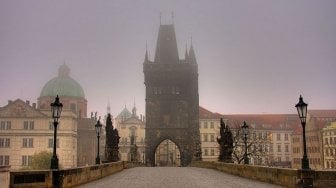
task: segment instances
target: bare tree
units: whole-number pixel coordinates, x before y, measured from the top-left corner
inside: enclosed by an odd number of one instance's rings
[[[259,130],[254,128],[250,126],[249,129],[249,133],[247,139],[247,157],[251,160],[253,160],[253,163],[259,165],[267,165],[269,154],[269,147],[270,143],[269,136],[264,130]],[[242,133],[242,129],[240,124],[236,121],[232,122],[231,121],[231,125],[233,134],[233,150],[232,157],[235,163],[236,163],[240,164],[244,159],[245,148],[244,141],[244,136]]]

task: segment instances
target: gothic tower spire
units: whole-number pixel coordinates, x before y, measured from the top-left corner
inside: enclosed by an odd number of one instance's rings
[[[148,56],[147,43],[146,44],[146,49],[145,56],[144,63],[148,63],[149,61]]]
[[[160,25],[159,30],[156,48],[154,61],[157,63],[165,63],[163,64],[170,63],[178,63],[179,61],[178,51],[176,38],[174,24],[169,24],[171,25]]]
[[[187,61],[189,57],[188,52],[188,48],[187,43],[186,41],[186,45],[185,56],[185,60]]]
[[[194,49],[193,48],[192,39],[191,37],[191,42],[190,46],[189,55],[190,62],[193,63],[197,64],[196,58],[195,55]]]

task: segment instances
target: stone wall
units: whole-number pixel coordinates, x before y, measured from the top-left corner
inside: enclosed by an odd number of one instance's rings
[[[0,166],[0,178],[1,186],[5,187],[9,187],[10,183],[10,171],[9,173],[10,166]]]
[[[193,162],[190,166],[205,168],[209,168],[221,171],[227,173],[247,178],[279,185],[291,188],[298,187],[301,177],[306,176],[313,178],[313,184],[315,188],[322,188],[333,187],[336,183],[336,171],[304,171],[296,169],[278,168],[269,167],[237,164],[224,163],[216,162],[205,162],[201,161],[199,162]]]
[[[123,170],[127,165],[123,162],[115,162],[113,163],[105,163],[105,164],[76,168],[65,169],[59,170],[60,176],[61,187],[71,187],[90,182],[104,177],[115,173]],[[14,171],[10,172],[10,187],[16,188],[35,187],[52,187],[52,171],[48,170],[42,170],[40,171]]]

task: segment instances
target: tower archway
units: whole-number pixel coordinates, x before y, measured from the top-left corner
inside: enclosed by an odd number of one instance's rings
[[[155,166],[171,166],[169,167],[176,166],[181,166],[181,156],[179,147],[171,140],[169,139],[165,139],[156,147],[155,154]]]

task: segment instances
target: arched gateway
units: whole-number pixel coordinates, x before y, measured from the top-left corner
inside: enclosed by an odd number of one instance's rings
[[[155,166],[155,152],[160,143],[164,140],[168,139],[172,141],[178,146],[180,153],[180,162],[182,166],[186,166],[193,160],[200,159],[201,155],[199,125],[199,110],[198,79],[198,68],[192,44],[185,54],[185,59],[179,59],[176,39],[174,25],[160,25],[154,61],[149,61],[147,50],[146,53],[143,68],[145,78],[146,94],[146,163],[151,166]]]

